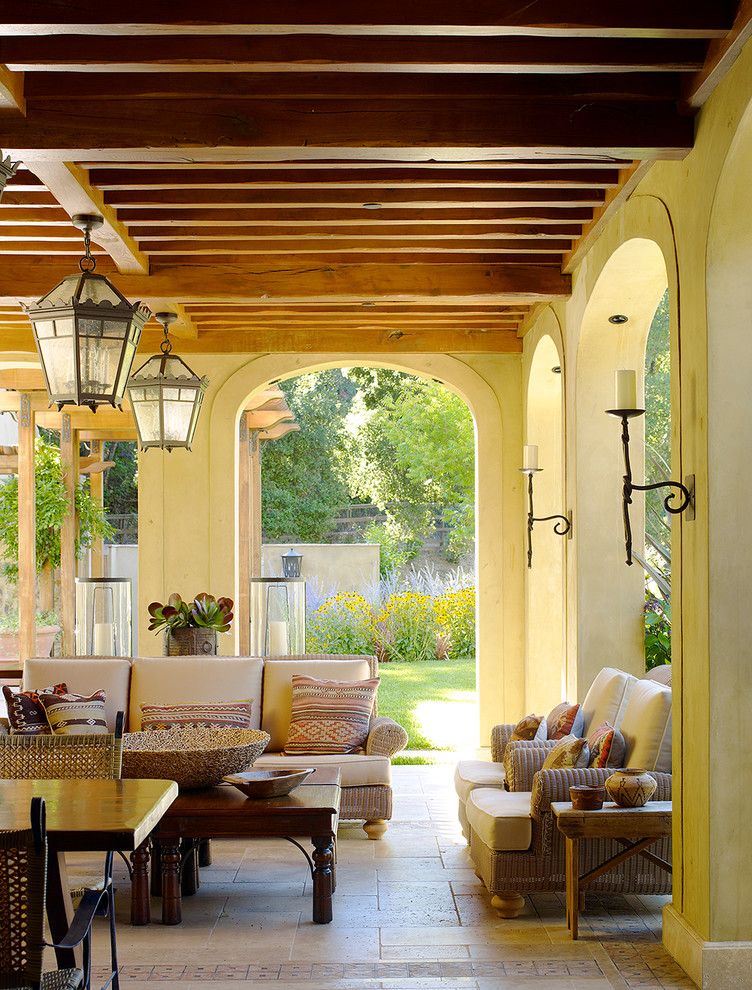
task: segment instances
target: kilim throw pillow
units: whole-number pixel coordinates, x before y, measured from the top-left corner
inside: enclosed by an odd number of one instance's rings
[[[589,758],[589,751],[586,739],[573,736],[568,736],[563,739],[549,752],[544,761],[541,769],[545,770],[552,769],[564,769],[583,768],[588,766]]]
[[[558,740],[570,735],[582,737],[584,727],[584,719],[580,705],[571,703],[565,701],[556,706],[547,717],[548,735],[548,740]]]
[[[285,754],[340,754],[355,753],[364,747],[369,731],[369,727],[379,682],[378,678],[361,681],[344,681],[322,680],[301,675],[292,675],[292,713],[287,742],[284,749]]]
[[[594,768],[623,767],[626,751],[626,742],[621,732],[608,722],[604,722],[588,735],[588,746],[590,750],[590,757],[589,766]]]
[[[544,741],[548,738],[547,731],[547,721],[544,716],[532,714],[520,720],[515,726],[511,736],[511,741]]]
[[[251,725],[251,700],[216,703],[192,703],[169,705],[152,705],[144,704],[140,706],[142,715],[141,724],[142,731],[162,730],[179,727],[215,727],[249,729]]]
[[[7,685],[3,685],[3,694],[5,699],[11,735],[50,735],[51,731],[46,715],[45,709],[39,698],[40,693],[63,695],[67,693],[67,686],[64,682],[44,688],[41,692],[32,690],[16,691]]]
[[[105,717],[105,706],[106,694],[103,689],[89,696],[70,693],[59,695],[40,692],[40,700],[45,709],[48,722],[53,734],[66,735],[82,735],[105,734],[109,731]]]

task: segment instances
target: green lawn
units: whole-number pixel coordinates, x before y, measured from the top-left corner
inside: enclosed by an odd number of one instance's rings
[[[475,658],[442,661],[405,663],[390,662],[380,665],[379,714],[389,716],[405,727],[409,735],[408,749],[445,750],[468,748],[476,746],[477,720],[477,700]]]

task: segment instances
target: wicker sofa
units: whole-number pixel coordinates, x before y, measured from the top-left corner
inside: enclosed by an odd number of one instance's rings
[[[613,769],[542,770],[543,761],[555,742],[511,742],[512,725],[496,726],[492,738],[492,762],[484,767],[474,760],[458,766],[455,780],[459,801],[459,815],[477,873],[492,896],[492,904],[502,918],[516,917],[524,907],[523,893],[565,890],[564,843],[551,813],[551,802],[569,800],[569,786],[575,783],[603,783]],[[646,767],[657,780],[656,800],[671,800],[671,688],[652,679],[638,679],[613,668],[604,668],[597,676],[583,702],[585,732],[607,720],[621,729],[627,744],[626,765]],[[671,875],[657,861],[671,862],[671,841],[665,838],[651,847],[650,855],[632,858],[595,880],[590,889],[603,892],[668,893],[671,889]],[[581,866],[584,873],[618,852],[621,847],[611,839],[584,843]]]
[[[280,658],[220,657],[200,657],[29,659],[24,666],[24,687],[36,688],[63,680],[73,692],[89,693],[103,688],[106,692],[106,716],[112,727],[118,710],[126,711],[128,731],[141,729],[141,704],[177,704],[197,701],[216,702],[248,698],[252,700],[252,728],[261,728],[270,733],[270,745],[254,766],[269,769],[332,765],[340,767],[342,784],[341,819],[363,821],[368,838],[377,839],[385,832],[392,813],[391,757],[405,747],[408,733],[393,720],[374,714],[364,751],[355,754],[312,756],[285,756],[283,751],[290,723],[293,673],[301,673],[318,678],[348,681],[378,676],[378,662],[374,656],[305,656]]]

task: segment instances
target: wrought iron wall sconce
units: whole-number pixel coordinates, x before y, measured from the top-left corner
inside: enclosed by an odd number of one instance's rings
[[[686,476],[686,484],[672,480],[643,485],[633,483],[629,446],[630,442],[629,420],[645,414],[645,408],[637,408],[636,385],[636,373],[632,371],[616,371],[616,395],[618,408],[606,410],[607,414],[621,419],[622,425],[621,437],[624,457],[625,471],[623,478],[622,505],[627,565],[633,565],[632,552],[633,542],[629,509],[634,491],[651,491],[666,488],[671,489],[663,502],[665,510],[672,515],[677,515],[689,510],[688,519],[694,519],[694,475]]]
[[[553,527],[555,534],[562,536],[572,535],[572,516],[571,512],[566,515],[557,514],[544,517],[535,517],[534,512],[533,489],[533,476],[543,470],[537,466],[538,458],[538,446],[526,445],[524,449],[524,466],[520,469],[522,473],[528,476],[528,504],[527,527],[527,568],[532,568],[533,551],[532,546],[532,536],[534,524],[538,522],[556,521]]]

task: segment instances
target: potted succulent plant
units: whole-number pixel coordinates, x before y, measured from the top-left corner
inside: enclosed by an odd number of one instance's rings
[[[216,598],[206,593],[201,593],[191,601],[184,601],[179,594],[171,594],[166,604],[155,602],[148,606],[150,618],[149,629],[155,631],[164,630],[164,656],[216,655],[218,651],[218,634],[229,631],[233,617],[233,601],[225,597]]]
[[[14,609],[0,615],[0,659],[19,659],[19,621],[18,610]],[[40,657],[50,656],[56,635],[60,632],[57,616],[53,611],[38,611],[35,618],[36,630],[36,650],[34,655]]]

